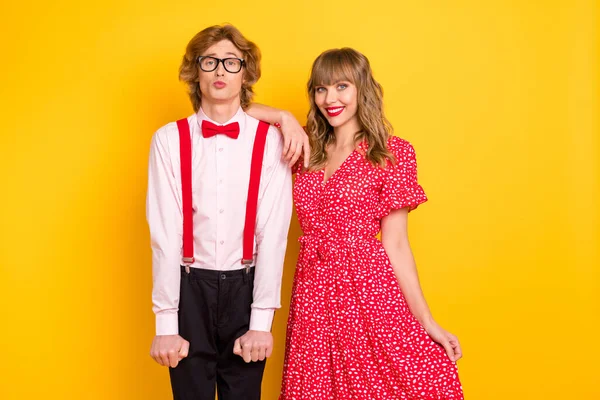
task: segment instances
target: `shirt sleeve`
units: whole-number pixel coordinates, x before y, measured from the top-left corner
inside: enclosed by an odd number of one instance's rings
[[[178,334],[178,306],[179,302],[180,272],[182,217],[179,205],[179,196],[171,163],[169,143],[167,133],[167,126],[156,132],[152,140],[149,158],[148,187],[146,207],[146,214],[151,236],[153,283],[152,297],[153,308],[156,318],[156,335],[169,335]]]
[[[414,210],[419,205],[428,200],[423,189],[419,184],[417,178],[417,165],[415,152],[413,146],[408,142],[396,137],[392,137],[388,143],[389,149],[395,157],[395,163],[388,163],[383,173],[383,183],[380,198],[380,217],[382,218],[388,215],[392,210],[406,208],[410,211]]]
[[[292,211],[292,188],[291,169],[281,158],[283,144],[278,131],[271,127],[268,133],[264,159],[263,163],[256,228],[257,253],[254,283],[253,300],[249,330],[270,331],[275,309],[280,308],[281,286],[283,266]]]

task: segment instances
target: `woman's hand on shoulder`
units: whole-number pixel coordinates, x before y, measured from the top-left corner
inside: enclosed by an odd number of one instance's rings
[[[308,136],[304,129],[292,114],[287,111],[283,111],[281,117],[281,123],[276,125],[282,133],[284,141],[283,152],[282,157],[288,164],[291,167],[295,165],[299,158],[303,155],[304,161],[304,166],[308,167],[310,156],[310,146]]]
[[[251,103],[245,111],[249,115],[254,118],[267,122],[277,127],[280,131],[283,137],[284,141],[282,158],[288,163],[290,167],[295,166],[301,155],[304,155],[304,166],[308,167],[310,156],[310,146],[307,134],[301,125],[296,119],[291,112],[256,103]]]

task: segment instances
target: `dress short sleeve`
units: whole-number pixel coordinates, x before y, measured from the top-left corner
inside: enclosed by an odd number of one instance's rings
[[[391,137],[388,141],[388,147],[396,159],[395,163],[388,162],[388,164],[383,172],[383,183],[380,196],[380,218],[387,216],[392,210],[406,208],[410,211],[414,210],[419,205],[428,200],[422,187],[418,184],[417,177],[417,165],[415,152],[413,146],[408,142],[397,137]]]

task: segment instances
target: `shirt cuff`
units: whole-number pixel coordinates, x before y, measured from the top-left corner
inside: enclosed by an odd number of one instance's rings
[[[253,308],[251,312],[250,322],[249,326],[249,330],[268,332],[270,332],[274,315],[275,309],[263,309]]]
[[[166,313],[164,314],[156,314],[156,335],[178,335],[178,313]]]

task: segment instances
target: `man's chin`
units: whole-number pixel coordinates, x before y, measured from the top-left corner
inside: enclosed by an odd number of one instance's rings
[[[202,98],[204,101],[215,104],[231,104],[240,103],[240,97],[239,92],[237,95],[233,95],[224,93],[211,93],[205,97],[203,94]]]

